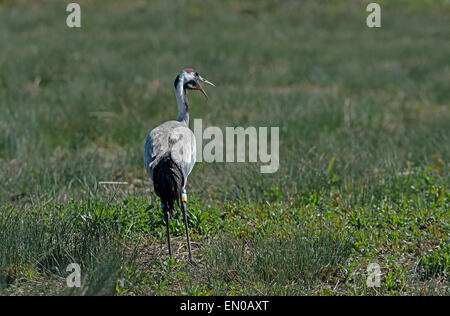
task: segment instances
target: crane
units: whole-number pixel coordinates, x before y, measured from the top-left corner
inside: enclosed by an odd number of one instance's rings
[[[146,138],[144,153],[144,161],[146,169],[153,182],[155,192],[160,199],[166,227],[166,234],[168,246],[169,256],[172,257],[172,252],[170,240],[169,223],[169,218],[173,218],[175,204],[179,205],[182,211],[186,231],[186,235],[190,262],[195,263],[191,251],[186,209],[187,196],[185,188],[188,176],[194,167],[196,156],[196,145],[194,133],[189,129],[189,105],[186,93],[190,90],[199,90],[207,99],[208,97],[200,84],[202,82],[215,87],[215,85],[202,77],[192,68],[184,68],[177,76],[174,82],[175,93],[178,107],[178,119],[166,122],[153,129]]]

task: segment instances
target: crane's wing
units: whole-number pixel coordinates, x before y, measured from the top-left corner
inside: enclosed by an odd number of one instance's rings
[[[196,144],[195,137],[192,131],[186,126],[182,125],[173,129],[170,134],[169,139],[169,146],[172,159],[180,168],[182,171],[186,182],[188,176],[194,167],[196,155]]]
[[[153,181],[153,168],[157,163],[165,154],[169,153],[172,159],[183,172],[185,183],[195,163],[196,153],[196,146],[195,137],[192,131],[185,125],[177,121],[169,121],[153,129],[147,137],[145,145],[144,156],[144,161],[147,171],[152,179]]]
[[[153,141],[150,133],[147,137],[146,139],[144,153],[144,161],[145,167],[152,180],[153,180],[153,172],[152,168],[150,168],[151,163],[154,161],[155,157],[153,154],[154,151],[153,146]]]

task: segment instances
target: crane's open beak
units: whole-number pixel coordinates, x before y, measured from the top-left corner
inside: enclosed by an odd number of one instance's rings
[[[209,81],[205,79],[200,76],[198,76],[197,81],[197,90],[199,90],[208,100],[208,96],[200,84],[200,81],[212,86],[215,87],[215,85]]]

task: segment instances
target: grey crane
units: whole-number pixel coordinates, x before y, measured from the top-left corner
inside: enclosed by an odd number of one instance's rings
[[[175,93],[178,107],[178,117],[177,121],[168,121],[158,126],[151,131],[147,137],[144,152],[144,161],[146,169],[153,182],[155,192],[160,198],[166,226],[166,231],[169,254],[172,258],[172,252],[170,240],[169,223],[169,218],[173,216],[175,203],[179,205],[183,213],[189,256],[189,260],[194,263],[191,251],[186,209],[187,196],[185,188],[188,176],[194,167],[196,155],[196,145],[194,133],[189,129],[189,106],[187,96],[188,90],[199,90],[207,99],[208,97],[200,84],[202,82],[214,86],[214,84],[203,78],[193,68],[186,68],[179,73],[174,82]]]

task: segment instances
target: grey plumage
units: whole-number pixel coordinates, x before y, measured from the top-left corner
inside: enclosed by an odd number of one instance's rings
[[[170,154],[171,159],[179,166],[183,173],[184,183],[186,183],[187,179],[195,164],[196,150],[195,136],[194,135],[185,122],[173,121],[169,121],[160,125],[151,131],[146,140],[144,156],[144,161],[147,171],[152,179],[153,181],[153,169],[159,162],[164,155]]]
[[[193,261],[191,252],[187,222],[185,201],[182,199],[182,195],[185,190],[187,179],[195,164],[196,150],[195,136],[189,128],[189,107],[187,97],[187,90],[198,90],[207,96],[199,82],[201,81],[214,86],[213,84],[200,76],[192,68],[186,68],[177,76],[174,83],[175,91],[178,107],[178,120],[165,122],[152,130],[147,137],[144,150],[144,161],[146,169],[152,180],[154,185],[155,192],[160,198],[166,224],[166,230],[170,257],[172,255],[170,243],[169,224],[169,215],[173,215],[175,204],[181,206],[184,218],[190,260]]]

